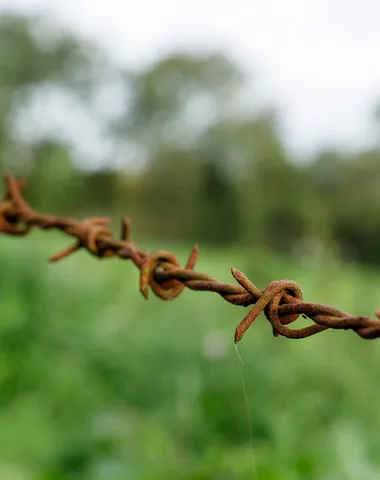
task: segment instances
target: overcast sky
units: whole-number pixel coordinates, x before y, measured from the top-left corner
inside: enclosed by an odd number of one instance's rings
[[[326,144],[357,148],[374,142],[376,133],[373,117],[374,106],[380,101],[380,0],[108,0],[0,0],[0,7],[11,7],[24,12],[41,10],[51,12],[61,20],[73,26],[84,35],[96,39],[120,62],[130,67],[139,67],[165,54],[179,49],[200,50],[222,50],[236,59],[243,68],[255,75],[257,84],[253,83],[252,96],[259,94],[265,99],[269,99],[280,110],[285,141],[295,153],[310,152]]]

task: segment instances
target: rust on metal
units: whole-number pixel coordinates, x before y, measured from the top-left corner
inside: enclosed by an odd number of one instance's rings
[[[293,280],[272,281],[263,292],[257,287],[241,272],[235,269],[230,270],[238,284],[229,284],[221,283],[212,276],[194,271],[199,252],[196,244],[192,249],[185,267],[181,268],[179,262],[172,252],[160,250],[152,253],[137,248],[130,238],[130,223],[128,219],[122,220],[120,238],[115,238],[109,228],[110,219],[102,217],[93,217],[79,221],[69,218],[59,218],[49,214],[42,214],[36,211],[27,203],[22,194],[27,182],[23,180],[17,180],[8,172],[4,177],[7,189],[4,199],[0,204],[0,232],[10,235],[25,236],[36,227],[43,229],[57,229],[74,238],[74,242],[62,251],[50,257],[51,262],[59,261],[82,249],[99,258],[117,257],[131,260],[140,271],[140,292],[148,299],[149,288],[160,298],[164,300],[174,299],[180,295],[185,288],[197,291],[208,291],[217,293],[229,303],[241,306],[252,306],[236,329],[234,337],[235,344],[239,343],[246,332],[262,312],[271,324],[274,336],[281,336],[298,339],[311,336],[328,329],[354,330],[363,339],[380,338],[380,310],[375,313],[376,318],[353,316],[333,306],[304,302],[301,287]],[[295,329],[287,327],[300,317],[309,318],[314,324]]]

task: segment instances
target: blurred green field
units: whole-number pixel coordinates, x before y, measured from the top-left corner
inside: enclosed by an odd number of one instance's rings
[[[212,293],[186,291],[174,302],[164,302],[151,295],[147,302],[138,291],[138,272],[132,264],[112,259],[100,261],[83,252],[55,265],[48,265],[45,258],[65,245],[65,239],[58,234],[35,233],[26,239],[0,237],[0,478],[8,480],[160,480],[169,479],[200,480],[255,479],[265,480],[324,479],[380,479],[380,416],[377,406],[380,396],[380,344],[376,341],[364,341],[351,332],[327,332],[301,341],[273,338],[270,327],[262,316],[239,344],[244,363],[243,371],[252,420],[254,468],[245,400],[233,340],[234,329],[247,310],[230,305]],[[371,315],[380,305],[380,272],[333,264],[303,265],[263,252],[208,249],[201,250],[198,269],[215,276],[222,281],[234,281],[229,271],[232,266],[241,269],[262,289],[270,280],[291,278],[299,282],[307,300],[333,304],[354,314]],[[141,243],[145,249],[171,248],[183,262],[191,245]]]

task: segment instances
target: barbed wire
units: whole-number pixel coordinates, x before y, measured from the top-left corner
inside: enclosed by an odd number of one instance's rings
[[[228,302],[235,305],[252,307],[235,330],[234,340],[236,345],[262,311],[272,326],[274,336],[283,336],[289,338],[306,338],[328,329],[351,329],[364,339],[380,338],[380,311],[375,313],[377,318],[353,316],[337,308],[327,305],[304,302],[301,287],[293,280],[272,281],[264,291],[260,290],[239,270],[232,268],[231,272],[238,284],[229,284],[221,283],[212,276],[194,271],[199,252],[196,244],[191,251],[185,267],[181,268],[174,254],[168,251],[160,250],[150,253],[136,247],[130,239],[130,222],[126,219],[122,220],[120,239],[115,238],[108,227],[110,219],[103,217],[93,217],[79,221],[69,218],[59,218],[49,214],[43,214],[36,211],[28,204],[21,193],[26,184],[26,180],[17,180],[8,172],[4,176],[7,189],[4,199],[0,204],[0,232],[10,235],[27,236],[35,226],[43,230],[57,229],[74,238],[75,242],[67,248],[51,257],[48,261],[53,262],[62,260],[80,249],[84,249],[99,258],[117,257],[132,261],[140,271],[140,292],[148,299],[149,287],[160,299],[169,300],[178,297],[186,287],[196,291],[208,291],[217,293]],[[300,315],[315,322],[302,328],[292,329],[287,326],[297,320]]]

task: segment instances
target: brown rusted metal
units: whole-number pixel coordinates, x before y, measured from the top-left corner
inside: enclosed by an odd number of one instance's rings
[[[225,284],[210,276],[193,270],[199,254],[198,247],[194,246],[183,270],[174,255],[167,251],[158,251],[151,253],[138,249],[130,239],[130,222],[126,219],[122,220],[120,240],[114,237],[108,227],[110,219],[102,217],[95,217],[79,221],[68,218],[59,218],[52,215],[36,212],[26,201],[21,193],[26,184],[26,180],[17,180],[8,173],[4,176],[7,189],[6,195],[0,205],[0,232],[10,235],[24,236],[30,233],[35,226],[44,229],[57,229],[74,238],[75,242],[64,250],[50,257],[51,262],[62,260],[80,249],[85,249],[98,258],[118,257],[124,259],[130,259],[140,271],[140,290],[146,299],[150,288],[160,298],[164,300],[175,299],[186,287],[192,290],[216,292],[228,302],[240,306],[253,306],[235,330],[234,342],[238,343],[258,316],[263,312],[271,325],[274,336],[283,336],[289,338],[305,338],[328,329],[354,330],[363,339],[380,338],[380,311],[376,312],[376,318],[353,316],[332,306],[304,302],[301,289],[297,283],[291,280],[274,281],[270,283],[264,291],[255,286],[242,272],[232,268],[232,273],[238,284]],[[292,329],[287,326],[297,320],[301,314],[315,323],[302,328]]]

